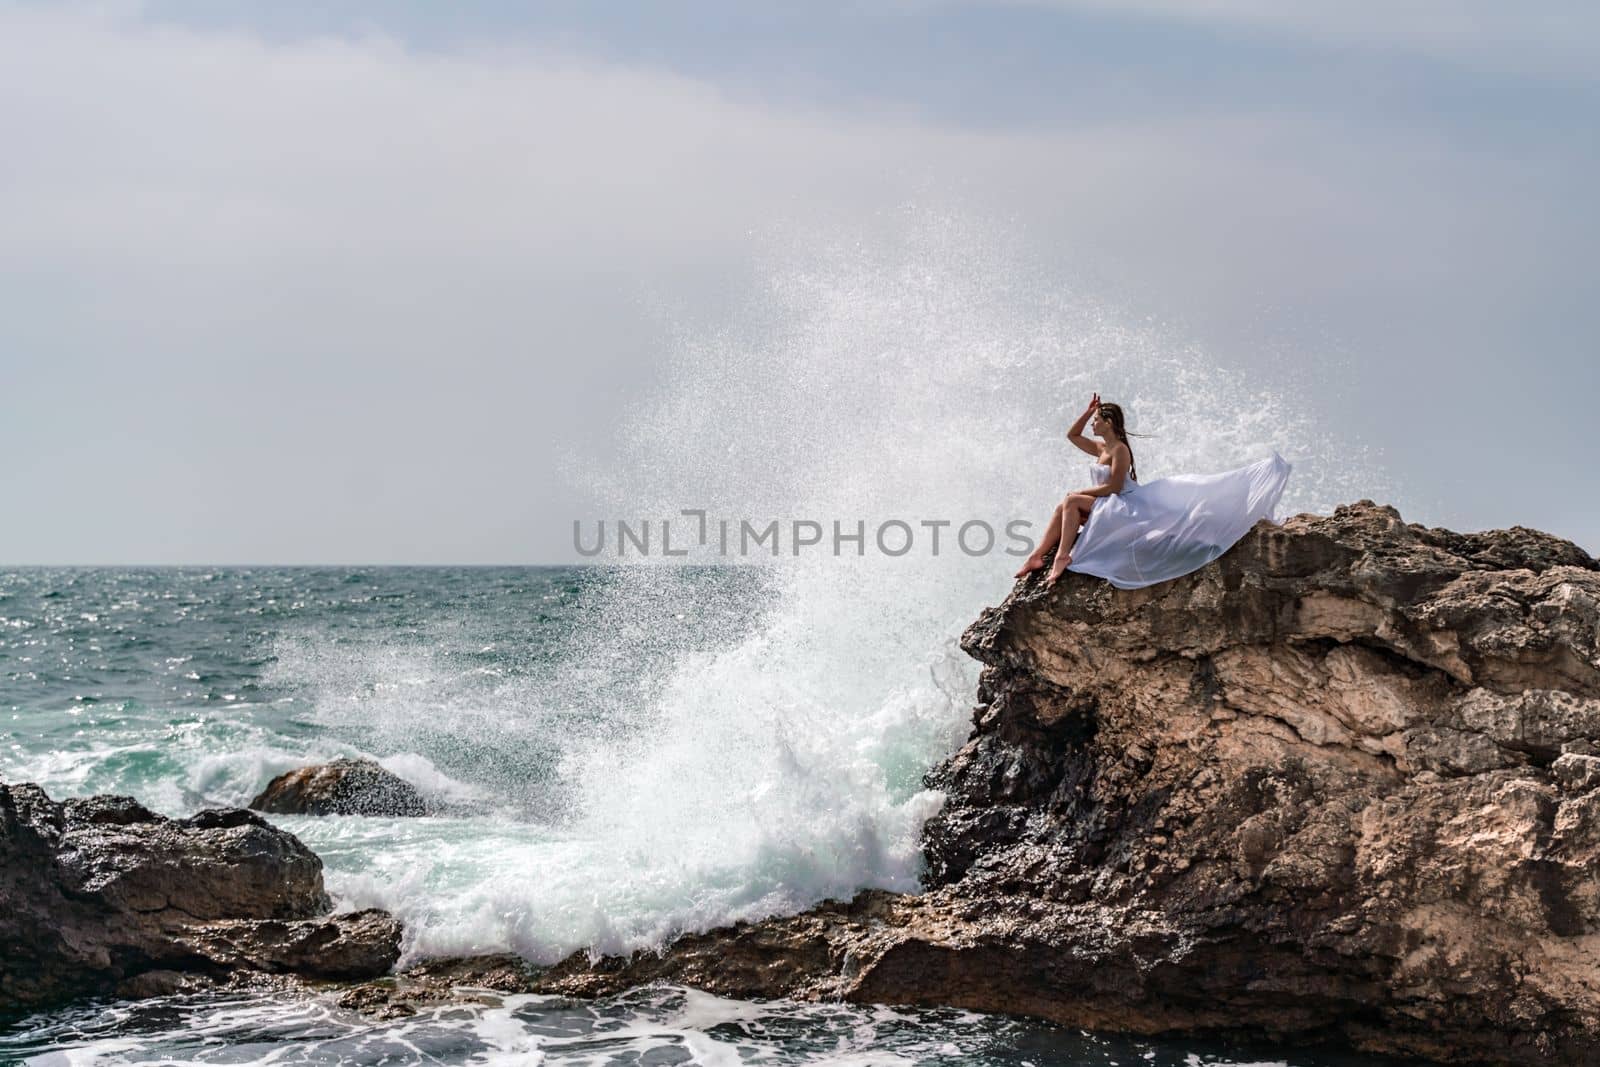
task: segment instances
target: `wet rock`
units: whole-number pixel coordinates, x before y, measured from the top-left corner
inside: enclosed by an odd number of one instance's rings
[[[388,913],[377,908],[362,911],[330,914],[316,919],[293,922],[250,920],[240,922],[207,924],[183,933],[180,942],[209,960],[228,968],[293,974],[300,977],[333,980],[363,979],[386,973],[397,961],[401,925]]]
[[[540,990],[590,995],[662,978],[737,996],[783,996],[942,1005],[1033,1015],[1087,1028],[1153,1035],[1218,1034],[1306,1043],[1329,1040],[1375,1051],[1460,1063],[1600,1063],[1600,984],[1593,979],[1600,891],[1600,565],[1573,544],[1529,529],[1462,534],[1404,523],[1396,510],[1367,502],[1259,526],[1223,557],[1188,577],[1130,592],[1069,572],[1053,590],[1030,578],[968,628],[962,646],[984,665],[972,738],[927,777],[949,800],[924,829],[925,893],[869,893],[793,915],[681,937],[665,950],[591,961],[579,952],[538,979]]]
[[[299,769],[274,778],[248,806],[255,810],[275,814],[396,816],[419,816],[428,814],[428,806],[414,786],[370,760],[340,758],[327,763]]]
[[[423,1009],[445,1003],[480,1000],[484,994],[512,994],[532,991],[537,970],[517,955],[505,953],[478,956],[438,958],[422,962],[392,977],[362,983],[344,992],[338,1000],[339,1005],[379,1019],[408,1017]]]
[[[0,785],[0,1012],[16,1011],[90,994],[140,995],[191,988],[245,972],[334,978],[367,977],[384,973],[398,958],[399,924],[382,911],[329,916],[320,860],[296,838],[251,812],[237,809],[206,811],[188,819],[168,820],[126,797],[99,796],[56,803],[35,785]]]

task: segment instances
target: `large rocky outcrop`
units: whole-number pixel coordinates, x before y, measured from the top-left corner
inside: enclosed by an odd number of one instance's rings
[[[381,910],[330,915],[320,860],[296,838],[244,809],[209,810],[179,821],[156,815],[128,797],[100,796],[56,803],[35,785],[0,785],[0,1013],[29,1008],[88,994],[146,995],[245,973],[336,979],[366,978],[385,973],[399,956],[400,925]]]
[[[794,916],[682,937],[663,952],[591,961],[579,953],[543,975],[540,989],[592,994],[659,977],[741,996],[779,995],[953,1005],[1034,1015],[1080,1026],[1145,1034],[1218,1033],[1306,1041],[1324,1039],[1451,1062],[1600,1063],[1600,566],[1574,544],[1525,528],[1466,535],[1404,523],[1395,510],[1363,501],[1333,513],[1260,524],[1219,561],[1173,582],[1130,592],[1069,572],[1053,590],[1030,578],[968,628],[962,646],[984,664],[971,740],[928,778],[949,800],[926,828],[927,892],[915,896],[870,892]]]
[[[415,787],[372,760],[341,758],[298,769],[275,777],[250,803],[249,808],[273,814],[352,815],[401,817],[428,815],[428,805]]]

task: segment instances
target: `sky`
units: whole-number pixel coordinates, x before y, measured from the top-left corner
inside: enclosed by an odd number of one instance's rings
[[[814,3],[194,3],[0,4],[0,496],[0,563],[541,563],[571,559],[571,523],[586,499],[559,456],[605,453],[629,410],[668,374],[664,321],[713,331],[788,228],[867,233],[906,203],[931,203],[1006,227],[1038,262],[1094,287],[1246,375],[1313,378],[1318,417],[1380,456],[1390,478],[1421,503],[1406,519],[1470,530],[1523,525],[1551,531],[1600,554],[1596,247],[1600,247],[1600,7],[1578,3],[1196,0]]]

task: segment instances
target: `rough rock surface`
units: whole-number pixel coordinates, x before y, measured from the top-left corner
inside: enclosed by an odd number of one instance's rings
[[[962,646],[984,664],[971,740],[928,777],[950,799],[925,829],[926,892],[916,896],[869,892],[792,916],[682,937],[661,952],[591,961],[577,953],[539,979],[544,991],[594,994],[660,978],[727,993],[952,1005],[1035,1015],[1082,1027],[1147,1034],[1205,1033],[1339,1043],[1450,1062],[1597,1064],[1600,1047],[1600,566],[1575,545],[1526,528],[1465,534],[1404,523],[1394,509],[1365,502],[1259,526],[1217,562],[1173,582],[1127,592],[1070,571],[1053,590],[1033,576],[968,628]]]
[[[428,814],[428,807],[420,793],[408,782],[370,760],[341,758],[329,762],[288,772],[273,779],[249,805],[251,809],[276,814],[398,816],[419,816]]]
[[[99,796],[56,803],[35,785],[0,785],[0,1012],[16,1011],[88,994],[146,995],[182,989],[244,971],[342,980],[384,974],[398,958],[400,925],[381,910],[331,915],[319,859],[294,837],[244,809],[207,810],[185,820],[165,819],[126,797]]]

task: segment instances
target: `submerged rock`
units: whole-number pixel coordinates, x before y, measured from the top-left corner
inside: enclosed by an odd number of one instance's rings
[[[188,989],[243,972],[322,978],[359,978],[384,974],[398,958],[400,925],[385,912],[375,911],[330,915],[320,860],[294,836],[243,809],[208,810],[181,821],[157,815],[128,797],[100,796],[56,803],[36,785],[0,785],[0,1012],[16,1011],[88,994],[144,995]]]
[[[1053,590],[1027,579],[967,629],[962,646],[984,664],[971,739],[927,779],[949,799],[925,828],[926,892],[917,896],[870,892],[796,915],[681,937],[665,950],[595,962],[578,952],[538,980],[543,991],[597,994],[658,978],[727,994],[946,1005],[1039,1016],[1075,1026],[1152,1035],[1227,1034],[1308,1042],[1329,1039],[1371,1050],[1463,1063],[1591,1063],[1600,1061],[1600,991],[1594,955],[1600,907],[1600,565],[1572,543],[1524,528],[1467,535],[1404,523],[1394,509],[1367,502],[1258,527],[1218,561],[1173,582],[1127,592],[1070,571]]]
[[[252,809],[274,814],[397,816],[419,816],[428,814],[428,806],[415,787],[371,760],[340,758],[329,762],[288,772],[273,779],[249,805]]]

